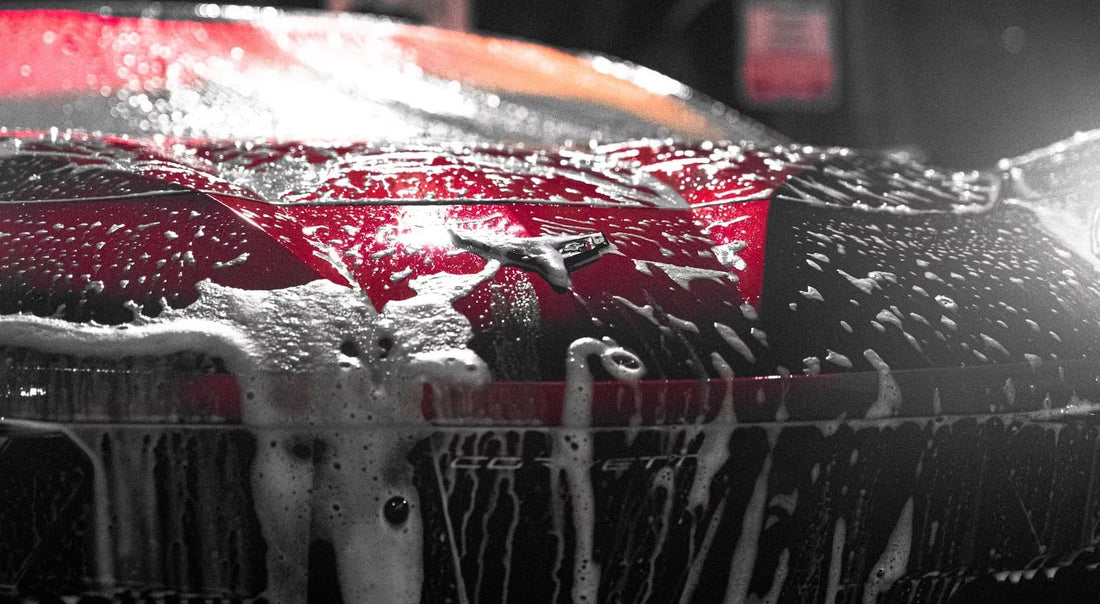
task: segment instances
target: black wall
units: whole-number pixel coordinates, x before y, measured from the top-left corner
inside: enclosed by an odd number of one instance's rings
[[[840,57],[843,77],[841,104],[827,112],[743,111],[803,142],[867,147],[914,146],[924,151],[934,163],[957,168],[980,168],[1072,135],[1076,131],[1100,128],[1100,3],[1093,0],[831,0],[840,18]],[[476,28],[541,41],[560,46],[598,50],[657,69],[737,108],[736,78],[738,0],[473,0]]]

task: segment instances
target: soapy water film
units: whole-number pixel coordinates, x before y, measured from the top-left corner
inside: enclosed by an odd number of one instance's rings
[[[260,552],[271,551],[270,522],[296,529],[303,544],[313,542],[314,572],[344,587],[345,602],[382,593],[394,598],[393,586],[345,585],[346,577],[401,583],[411,601],[525,601],[532,593],[553,594],[547,601],[710,601],[872,601],[881,592],[895,601],[944,599],[973,577],[935,573],[943,567],[986,567],[1007,580],[1050,574],[1087,546],[1093,528],[1082,510],[1095,506],[1086,484],[1059,467],[1093,468],[1098,431],[1021,394],[1012,404],[1035,410],[1008,420],[1003,416],[731,424],[730,389],[712,396],[725,420],[702,425],[578,430],[539,427],[385,426],[315,425],[265,428],[227,425],[207,416],[208,426],[74,422],[66,430],[16,421],[5,431],[8,458],[31,459],[36,445],[69,463],[30,463],[22,470],[28,478],[11,497],[13,544],[70,539],[72,545],[45,577],[76,586],[93,577],[105,593],[125,593],[127,584],[216,597],[275,596]],[[74,416],[110,413],[104,407],[160,389],[170,402],[181,378],[195,377],[178,367],[209,362],[182,354],[170,362],[137,360],[123,373],[11,369],[5,378],[42,406],[49,391],[63,391]],[[279,506],[257,506],[256,465],[272,444],[286,447],[288,456],[268,466],[307,490],[306,508],[290,509],[293,487],[278,495]],[[368,552],[340,550],[341,530],[373,545],[397,535],[406,546]],[[76,531],[26,536],[33,523],[17,522],[26,509]],[[778,413],[784,389],[778,385],[762,398]],[[53,505],[19,506],[35,496],[35,480]],[[374,554],[394,565],[378,575],[353,570],[379,568]],[[393,567],[415,575],[428,568],[413,587]],[[303,376],[281,375],[270,380],[299,383]],[[326,575],[319,560],[330,560],[337,576]],[[588,442],[576,449],[562,447],[576,437]],[[193,402],[176,399],[183,418]],[[1006,406],[1008,393],[990,398]],[[871,405],[874,387],[862,390]],[[14,444],[31,450],[19,457]]]
[[[2,475],[15,477],[0,505],[0,593],[97,593],[120,599],[187,597],[229,600],[439,602],[548,601],[566,602],[937,601],[948,599],[981,574],[1009,582],[1054,576],[1095,543],[1097,501],[1090,487],[1097,468],[1096,375],[1087,365],[1031,353],[992,368],[981,365],[1005,351],[1056,349],[1081,326],[1062,317],[1004,311],[1003,323],[1028,321],[1026,348],[993,333],[998,321],[960,319],[983,282],[967,272],[936,274],[936,254],[971,253],[976,273],[1016,276],[1021,291],[1042,278],[1032,248],[1014,251],[998,236],[985,251],[965,246],[965,223],[881,232],[836,218],[793,231],[801,269],[789,272],[791,316],[808,316],[820,301],[948,288],[953,291],[874,309],[855,308],[815,337],[833,347],[856,329],[862,344],[852,351],[805,346],[789,369],[761,381],[734,377],[728,359],[713,355],[705,372],[720,376],[677,391],[644,392],[638,380],[656,369],[614,342],[580,337],[564,352],[565,382],[551,397],[560,407],[560,426],[531,425],[530,417],[544,402],[535,389],[510,393],[517,424],[488,428],[455,419],[501,416],[483,361],[468,348],[469,322],[452,303],[500,268],[492,258],[481,272],[412,279],[413,298],[379,308],[350,289],[324,282],[260,293],[204,284],[197,303],[112,327],[21,315],[0,317],[0,394],[9,417],[0,433]],[[295,77],[333,89],[333,105],[363,107],[363,95],[384,93],[354,128],[398,140],[435,137],[485,141],[587,139],[595,127],[610,141],[650,135],[652,125],[610,110],[574,127],[575,111],[522,94],[492,94],[380,65],[391,87],[335,86],[331,74],[350,67],[272,21],[278,43],[313,50]],[[244,79],[230,63],[212,59],[195,64],[203,87],[189,92],[187,77],[143,94],[122,87],[49,114],[35,104],[9,105],[8,114],[30,127],[87,126],[90,116],[139,135],[279,136],[350,136],[339,111],[300,110],[311,98],[281,95],[287,86],[262,65]],[[886,171],[842,150],[811,150],[801,155],[830,154],[830,169],[799,165],[804,175],[778,197],[802,205],[911,215],[926,212],[974,214],[989,210],[989,184],[974,176],[923,171],[898,163]],[[1004,165],[1017,195],[997,227],[1032,212],[1054,232],[1085,204],[1044,175],[1044,162],[1066,150],[1054,149]],[[1054,246],[1065,265],[1048,293],[1062,306],[1088,296],[1069,251],[1088,259],[1087,234],[1076,231],[1034,242],[1034,248]],[[881,356],[865,341],[898,333],[910,354],[964,355],[974,373],[900,371],[902,353]],[[733,352],[751,365],[769,344],[764,330],[713,325]],[[845,254],[863,247],[881,264],[913,262],[921,271],[845,271]],[[700,327],[635,300],[618,299],[623,310],[682,331]],[[637,271],[661,271],[686,291],[691,281],[730,278],[639,260]],[[720,187],[720,165],[684,189],[736,200],[738,186]],[[635,419],[618,428],[598,424],[596,399]],[[822,367],[846,369],[860,367],[832,388],[808,382]],[[703,159],[682,155],[645,171],[672,175]],[[722,264],[743,271],[738,240],[714,251]],[[282,184],[226,171],[230,182],[262,191]],[[801,154],[791,149],[759,152],[781,170]],[[725,135],[768,138],[769,133],[727,120]],[[950,251],[919,245],[933,233],[956,238]],[[340,32],[344,45],[359,40],[353,22]],[[433,319],[449,323],[443,332],[421,329]],[[228,268],[248,263],[245,254],[224,258]],[[567,286],[569,277],[551,269],[545,276]],[[922,178],[923,196],[905,185]],[[769,327],[772,348],[785,335]],[[439,97],[446,106],[417,105]]]
[[[1093,499],[1083,479],[1065,468],[1093,468],[1097,431],[1087,423],[1098,395],[1080,385],[1097,383],[1087,366],[1039,358],[963,373],[894,370],[871,348],[862,355],[874,371],[849,374],[833,389],[811,380],[815,363],[807,358],[805,375],[736,380],[725,358],[712,354],[710,368],[723,379],[698,382],[686,392],[642,393],[645,362],[613,342],[581,338],[568,348],[564,386],[549,396],[561,405],[560,426],[476,427],[453,418],[498,418],[506,406],[526,423],[545,402],[529,392],[489,396],[486,367],[468,347],[469,322],[452,304],[501,268],[491,259],[479,273],[427,275],[410,280],[414,296],[377,309],[359,292],[327,281],[273,291],[244,291],[203,282],[198,302],[148,318],[135,306],[134,321],[113,327],[22,315],[4,316],[6,400],[12,417],[60,420],[69,428],[9,421],[5,453],[51,438],[69,443],[72,462],[52,481],[78,475],[74,488],[21,491],[16,503],[50,492],[52,505],[13,506],[13,517],[30,509],[65,528],[45,537],[27,529],[43,523],[5,523],[27,551],[13,554],[7,583],[26,593],[47,587],[22,582],[29,577],[115,595],[161,585],[168,592],[300,602],[312,589],[341,594],[345,601],[522,601],[534,591],[553,601],[862,601],[948,598],[977,575],[992,573],[1005,580],[1051,575],[1091,545]],[[893,291],[898,275],[886,273],[803,286],[795,300]],[[31,550],[67,539],[80,541],[48,569],[21,567]],[[632,419],[623,428],[600,427],[593,403],[598,389]],[[841,262],[840,240],[851,246],[870,225],[829,232],[832,258],[807,255],[817,263]],[[767,342],[715,326],[737,354],[760,352]],[[954,317],[966,286],[961,280],[954,295],[929,302]],[[825,236],[809,229],[793,231],[809,245]],[[655,312],[623,299],[622,308],[648,317]],[[832,351],[822,360],[842,366],[849,357]],[[893,310],[878,322],[891,325],[902,316]],[[791,274],[813,277],[822,271],[811,266]],[[423,329],[439,319],[451,326],[442,331]],[[989,408],[991,415],[961,417],[977,408]],[[597,372],[617,390],[593,382]],[[991,355],[1000,342],[982,340]]]
[[[488,367],[468,346],[471,325],[453,304],[502,268],[492,246],[519,245],[506,237],[482,241],[485,266],[475,273],[422,275],[408,280],[413,296],[377,308],[359,291],[327,281],[268,291],[247,291],[203,282],[197,302],[148,317],[135,304],[130,322],[109,327],[25,314],[2,317],[8,410],[3,452],[26,463],[34,444],[68,442],[70,465],[59,464],[49,480],[74,487],[41,489],[35,477],[11,501],[24,503],[49,494],[51,505],[12,506],[10,514],[44,514],[40,521],[6,523],[14,550],[5,582],[26,594],[58,584],[110,594],[161,587],[168,592],[295,602],[324,587],[348,601],[522,601],[534,591],[553,601],[854,601],[947,599],[976,576],[991,573],[1007,581],[1049,576],[1091,547],[1093,498],[1080,472],[1095,467],[1094,378],[1086,364],[1024,354],[1019,363],[926,372],[906,368],[896,347],[886,361],[874,350],[804,359],[804,374],[738,379],[720,354],[708,360],[715,376],[681,391],[645,392],[638,380],[653,368],[614,342],[581,337],[566,350],[564,384],[546,398],[560,404],[560,427],[525,425],[547,401],[528,391],[489,395]],[[845,245],[856,249],[888,222],[859,224],[817,217],[824,232],[792,228],[807,263],[792,275],[791,313],[812,313],[812,302],[837,296],[888,295],[915,278],[949,286],[922,273],[862,272],[821,280],[821,265],[845,266]],[[941,312],[947,353],[979,358],[954,335],[975,324],[959,314],[973,281],[951,276],[951,295],[923,296]],[[762,331],[713,327],[748,363],[770,346]],[[845,374],[834,388],[813,380],[822,361],[847,368],[864,361],[875,371]],[[601,426],[595,403],[598,391],[632,419],[620,427]],[[897,244],[891,262],[930,265],[938,250]],[[928,326],[913,313],[869,310],[848,317],[871,311],[880,327],[912,321],[913,334]],[[477,427],[468,418],[500,418],[504,407],[518,416],[515,427]],[[68,553],[44,567],[27,568],[35,550],[54,547]],[[1072,302],[1081,285],[1069,276],[1049,291]],[[623,298],[617,304],[654,322],[658,312]],[[981,332],[984,354],[1008,354],[1001,342]],[[662,270],[675,282],[674,265],[643,261],[637,271]],[[682,275],[682,288],[717,276],[696,271]],[[908,339],[901,350],[932,353],[928,341]],[[988,219],[994,228],[1023,210],[1014,206]],[[701,327],[670,315],[660,319],[682,331]],[[998,252],[1005,263],[1031,253],[1006,247]],[[542,278],[568,285],[568,276],[547,268]],[[62,422],[68,428],[32,423],[34,418]],[[1035,335],[1029,346],[1053,346]],[[750,305],[738,311],[756,322]]]

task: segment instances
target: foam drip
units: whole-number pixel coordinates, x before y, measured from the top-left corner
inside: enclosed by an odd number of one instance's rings
[[[568,486],[573,525],[576,536],[572,589],[571,594],[573,602],[597,602],[600,582],[600,570],[594,558],[595,512],[595,497],[590,472],[594,458],[591,429],[592,415],[593,378],[589,364],[589,357],[597,356],[603,367],[617,380],[634,383],[644,375],[644,366],[637,356],[611,342],[604,342],[591,338],[582,338],[573,342],[568,349],[566,363],[566,388],[561,429],[554,443],[553,457],[563,470]]]
[[[500,264],[490,261],[481,272],[469,275],[438,274],[413,280],[414,298],[389,304],[380,316],[362,292],[325,281],[273,291],[247,291],[200,282],[198,301],[184,309],[166,311],[156,318],[136,317],[132,324],[113,327],[25,315],[0,316],[0,343],[48,353],[107,358],[198,352],[222,358],[241,386],[241,420],[257,441],[251,479],[256,514],[267,546],[267,598],[275,604],[305,601],[308,545],[313,534],[333,541],[344,601],[418,602],[423,576],[421,508],[406,459],[411,447],[429,433],[420,411],[421,383],[428,383],[440,391],[483,383],[489,377],[485,364],[465,346],[471,335],[469,322],[450,305],[496,271]],[[392,498],[400,498],[410,510],[406,520],[395,524],[384,519],[381,507]],[[118,546],[97,538],[96,557],[101,566],[113,560]],[[96,514],[102,514],[112,498],[100,473],[97,477]],[[109,488],[132,490],[142,474],[119,475]],[[384,338],[396,343],[384,359],[376,355],[376,343]],[[301,454],[321,442],[325,455]],[[97,570],[109,584],[110,569]]]

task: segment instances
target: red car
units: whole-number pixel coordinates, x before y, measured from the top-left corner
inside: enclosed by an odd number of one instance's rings
[[[1091,189],[1097,145],[1090,134],[1006,163],[995,173],[949,173],[879,153],[798,146],[642,67],[524,44],[375,20],[205,5],[179,13],[47,10],[0,12],[7,37],[0,67],[0,480],[0,591],[17,598],[136,601],[553,602],[943,601],[1018,581],[1071,594],[1092,583],[1058,584],[1059,568],[1082,574],[1093,561],[1100,507],[1096,480],[1100,313]]]

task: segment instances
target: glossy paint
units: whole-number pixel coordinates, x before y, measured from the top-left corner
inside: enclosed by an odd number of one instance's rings
[[[148,592],[274,601],[508,601],[735,602],[946,601],[977,578],[1053,581],[1062,566],[1088,564],[1097,534],[1096,466],[1100,292],[1087,228],[1096,141],[1088,135],[1004,164],[1000,175],[950,173],[876,153],[776,144],[764,130],[735,122],[728,128],[677,94],[654,92],[644,71],[513,43],[365,20],[297,17],[207,6],[187,20],[155,20],[61,12],[0,13],[26,42],[4,61],[7,129],[0,136],[0,470],[20,488],[0,512],[0,542],[9,552],[0,579],[14,594],[97,595],[123,600]],[[408,118],[372,137],[370,123],[351,120],[343,137],[275,102],[259,75],[266,70],[334,85],[317,45],[327,29],[330,55],[367,49],[353,61],[412,82],[477,103],[543,95],[617,112],[608,132],[578,142],[554,137],[593,128],[583,111],[556,130],[506,119],[486,124],[354,88],[348,101]],[[24,111],[35,104],[76,124],[95,114],[107,131],[43,127]],[[203,109],[260,107],[236,125],[203,120]],[[54,506],[23,485],[33,456]],[[558,86],[529,83],[538,68],[576,75]],[[114,110],[101,115],[86,95],[101,86]],[[760,133],[758,140],[707,142],[730,132]],[[80,61],[56,61],[67,47]]]

